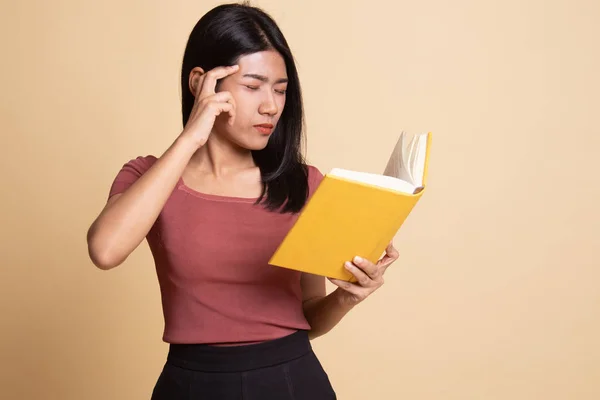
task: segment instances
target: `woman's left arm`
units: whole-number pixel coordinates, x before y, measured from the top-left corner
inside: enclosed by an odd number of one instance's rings
[[[386,254],[375,264],[356,256],[353,262],[345,263],[346,269],[356,277],[357,283],[353,283],[335,279],[328,279],[339,288],[326,296],[325,277],[303,273],[301,282],[303,295],[303,307],[304,313],[311,327],[309,334],[311,340],[328,332],[354,307],[383,285],[383,276],[386,270],[398,257],[398,253],[391,242],[386,249]]]

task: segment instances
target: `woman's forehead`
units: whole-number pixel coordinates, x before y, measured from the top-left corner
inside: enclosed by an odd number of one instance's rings
[[[249,77],[258,76],[266,77],[270,81],[276,81],[287,78],[286,66],[283,57],[277,52],[273,50],[264,51],[248,54],[240,57],[237,64],[241,67],[237,73],[241,76],[249,75]]]

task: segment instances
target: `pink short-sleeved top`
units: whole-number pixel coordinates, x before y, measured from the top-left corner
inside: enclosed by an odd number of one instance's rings
[[[311,329],[302,310],[301,272],[269,265],[268,261],[297,218],[297,214],[271,212],[254,203],[254,199],[231,197],[200,193],[187,186],[180,178],[146,238],[153,256],[161,293],[164,322],[163,341],[170,343],[251,343],[278,338],[302,329]],[[157,159],[152,155],[131,160],[124,165],[115,178],[108,197],[123,192],[151,167]],[[324,177],[316,167],[308,166],[309,197]]]

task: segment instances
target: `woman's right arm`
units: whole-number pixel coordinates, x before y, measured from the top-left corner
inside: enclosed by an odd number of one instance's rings
[[[112,196],[89,229],[87,234],[88,250],[92,262],[101,269],[110,269],[119,265],[134,251],[144,239],[156,220],[184,170],[191,157],[197,148],[191,140],[181,135],[171,146],[151,167],[124,192]]]
[[[238,71],[236,67],[218,67],[205,74],[203,72],[190,74],[190,87],[196,99],[185,129],[161,157],[129,187],[122,193],[111,196],[104,208],[89,228],[87,235],[88,251],[92,262],[99,268],[107,270],[120,265],[142,242],[155,222],[192,156],[207,141],[217,116],[224,112],[230,114],[231,122],[235,116],[235,108],[233,98],[229,92],[215,93],[216,81]]]

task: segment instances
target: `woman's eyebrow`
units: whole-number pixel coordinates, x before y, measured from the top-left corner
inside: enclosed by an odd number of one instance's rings
[[[266,83],[270,80],[266,77],[267,76],[257,74],[244,74],[243,77],[246,77],[256,79]],[[276,84],[281,83],[287,83],[289,80],[286,78],[281,78],[275,82]]]

